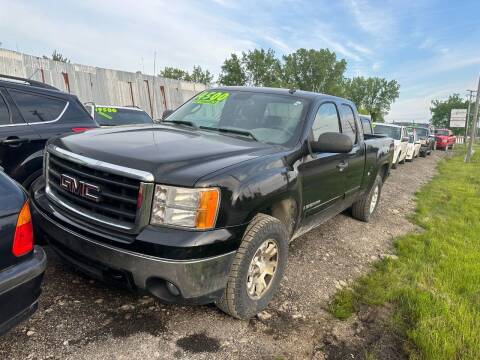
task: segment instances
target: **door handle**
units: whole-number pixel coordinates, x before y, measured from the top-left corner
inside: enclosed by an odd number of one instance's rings
[[[7,138],[1,142],[2,144],[7,145],[20,145],[24,143],[29,142],[29,139],[23,138],[13,137],[9,137]]]
[[[349,165],[347,161],[341,161],[336,165],[337,169],[341,172],[345,170]]]

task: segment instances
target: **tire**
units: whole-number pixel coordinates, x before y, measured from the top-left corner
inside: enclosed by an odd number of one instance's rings
[[[378,205],[380,198],[382,186],[382,179],[378,174],[372,186],[369,191],[365,194],[356,202],[352,206],[352,216],[357,219],[368,223],[378,207]],[[377,195],[375,200],[374,199],[375,189],[377,189]],[[371,206],[373,201],[375,201],[375,205],[374,205],[372,210]]]
[[[215,302],[216,306],[223,311],[233,317],[240,319],[249,319],[261,311],[266,308],[276,291],[284,274],[288,256],[288,235],[285,226],[276,218],[263,214],[258,214],[252,221],[247,228],[233,262],[229,273],[226,287],[220,299]],[[250,295],[247,283],[248,279],[254,277],[249,277],[249,271],[252,267],[252,261],[264,244],[268,242],[269,248],[271,240],[276,246],[277,251],[276,258],[276,266],[265,291],[257,296]],[[252,287],[256,292],[256,286]]]
[[[406,156],[405,156],[402,161],[399,162],[399,164],[405,164],[406,158]]]
[[[395,163],[393,164],[392,165],[392,169],[396,169],[398,167],[400,155],[400,153],[397,157],[397,159]]]

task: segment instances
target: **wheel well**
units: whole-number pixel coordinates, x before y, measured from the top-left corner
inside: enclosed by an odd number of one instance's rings
[[[384,182],[388,174],[389,165],[388,164],[384,164],[380,169],[378,174],[381,176],[382,180],[382,182]]]
[[[281,221],[286,227],[288,233],[291,238],[295,229],[296,225],[298,210],[297,202],[293,199],[288,198],[277,202],[265,209],[263,212],[264,213],[273,217]]]

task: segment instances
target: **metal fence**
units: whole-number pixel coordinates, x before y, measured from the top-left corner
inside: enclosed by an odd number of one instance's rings
[[[155,118],[160,118],[165,109],[174,109],[193,96],[207,87],[202,84],[164,78],[163,77],[146,75],[139,72],[135,73],[54,61],[3,49],[0,49],[0,74],[16,76],[44,82],[65,91],[77,95],[82,102],[93,102],[104,105],[131,106],[138,106]]]

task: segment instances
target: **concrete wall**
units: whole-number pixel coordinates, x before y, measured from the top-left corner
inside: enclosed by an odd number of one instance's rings
[[[194,83],[169,79],[157,76],[144,75],[139,72],[135,73],[101,68],[77,64],[70,64],[49,60],[4,49],[0,49],[0,74],[16,76],[44,82],[52,85],[60,89],[77,95],[82,103],[93,102],[103,105],[115,105],[120,106],[135,105],[143,109],[154,118],[160,118],[165,109],[174,109],[193,96],[207,87],[202,84]]]

